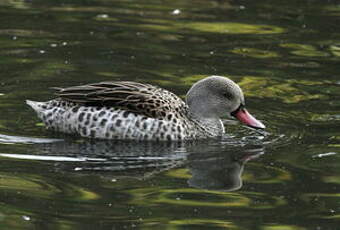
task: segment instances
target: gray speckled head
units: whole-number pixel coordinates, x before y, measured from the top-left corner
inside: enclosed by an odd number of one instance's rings
[[[232,112],[236,110],[242,104],[244,104],[244,97],[243,93],[241,89],[236,83],[229,79],[225,77],[217,76],[210,76],[195,83],[190,89],[187,94],[186,100],[189,107],[190,112],[199,116],[203,118],[218,118],[222,116],[228,115]]]

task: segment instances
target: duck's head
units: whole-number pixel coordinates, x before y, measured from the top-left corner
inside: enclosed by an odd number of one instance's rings
[[[235,117],[236,118],[243,123],[251,127],[256,128],[264,129],[265,127],[262,123],[253,117],[245,108],[245,104],[244,97],[243,93],[241,89],[236,83],[229,79],[225,77],[217,76],[210,76],[195,83],[190,89],[187,94],[186,100],[189,107],[190,112],[194,115],[204,119],[215,118],[219,118],[226,115]]]

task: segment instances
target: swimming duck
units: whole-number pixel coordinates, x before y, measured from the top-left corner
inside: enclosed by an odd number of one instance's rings
[[[220,117],[227,115],[232,116],[248,126],[261,129],[266,128],[263,124],[252,116],[245,108],[244,96],[240,87],[234,82],[228,78],[219,76],[211,76],[198,81],[191,87],[186,96],[186,103],[176,95],[166,90],[153,85],[127,81],[102,82],[65,88],[55,88],[58,98],[45,102],[38,102],[27,100],[26,103],[34,109],[39,117],[45,124],[47,128],[57,131],[73,134],[79,134],[84,137],[107,139],[161,140],[190,140],[221,136],[226,131]]]

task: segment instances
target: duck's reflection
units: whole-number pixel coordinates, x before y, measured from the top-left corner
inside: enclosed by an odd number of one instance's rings
[[[242,188],[242,174],[245,163],[248,161],[258,157],[264,153],[263,148],[249,147],[232,147],[226,142],[211,141],[183,143],[177,142],[143,142],[121,141],[94,141],[83,139],[73,139],[51,143],[34,145],[36,155],[31,155],[33,160],[45,160],[56,161],[55,168],[57,170],[83,174],[98,174],[102,177],[108,178],[131,177],[141,179],[149,177],[174,168],[185,168],[189,169],[190,177],[187,182],[192,187],[213,190],[233,191]],[[25,154],[23,159],[30,159],[29,155]],[[13,157],[20,158],[20,155],[10,155]]]
[[[242,186],[242,175],[245,163],[249,161],[258,157],[264,153],[263,149],[259,148],[260,149],[238,150],[234,149],[234,150],[217,153],[213,154],[209,153],[199,154],[191,154],[188,158],[188,166],[190,170],[192,177],[188,180],[188,184],[193,187],[212,190],[234,191],[240,189]]]

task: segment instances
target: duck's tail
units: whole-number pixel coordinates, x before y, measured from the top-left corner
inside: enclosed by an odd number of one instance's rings
[[[28,100],[26,100],[26,104],[30,106],[31,108],[37,112],[41,112],[43,109],[44,111],[43,106],[44,103],[43,102],[39,102]]]

